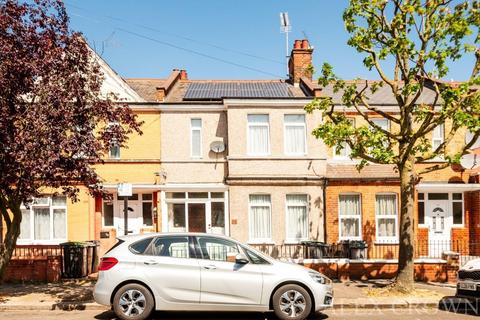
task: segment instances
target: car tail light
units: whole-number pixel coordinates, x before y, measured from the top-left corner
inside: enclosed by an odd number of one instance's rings
[[[99,271],[106,271],[110,269],[115,266],[118,262],[119,261],[115,258],[111,257],[107,257],[105,258],[101,258],[100,264],[98,268]]]

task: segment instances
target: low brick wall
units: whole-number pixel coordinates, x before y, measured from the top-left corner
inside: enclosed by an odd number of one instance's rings
[[[47,256],[44,257],[15,258],[11,259],[7,267],[4,281],[9,282],[29,281],[42,282],[55,282],[61,280],[62,264],[62,256]]]
[[[382,279],[390,279],[395,278],[398,269],[398,265],[396,261],[368,261],[370,260],[359,261],[343,259],[310,260],[296,261],[295,262],[318,271],[324,274],[330,278],[342,281],[357,280]],[[419,260],[415,262],[415,280],[426,282],[455,282],[458,269],[458,266],[448,264],[443,260]]]

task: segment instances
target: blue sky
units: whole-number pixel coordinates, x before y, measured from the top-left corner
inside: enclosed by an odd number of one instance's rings
[[[173,68],[187,69],[190,79],[266,79],[286,77],[285,52],[285,36],[279,31],[279,12],[289,12],[293,31],[289,35],[290,49],[294,39],[303,39],[305,33],[314,47],[314,64],[318,69],[325,60],[333,65],[336,72],[342,78],[349,79],[358,77],[374,79],[378,78],[375,73],[367,71],[362,64],[363,57],[346,44],[348,37],[343,25],[342,14],[348,0],[194,0],[157,1],[151,0],[65,0],[73,29],[83,32],[89,42],[118,73],[125,77],[166,77]],[[466,59],[452,67],[448,79],[463,80],[469,75],[472,59]]]

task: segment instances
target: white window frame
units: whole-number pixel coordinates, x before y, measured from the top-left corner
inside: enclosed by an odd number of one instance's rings
[[[389,119],[383,118],[370,118],[370,119],[374,124],[388,132],[390,131],[390,128],[391,124]],[[386,123],[386,128],[382,128],[382,126],[377,123],[380,121],[385,121]]]
[[[253,194],[248,194],[248,200],[249,222],[249,239],[248,243],[251,244],[275,244],[272,240],[272,234],[273,230],[272,225],[272,198],[271,194],[263,193],[251,193]],[[268,206],[269,208],[270,234],[270,238],[252,238],[253,231],[252,216],[252,207],[256,207],[250,203],[250,196],[252,196],[253,195],[261,195],[266,196],[267,194],[270,198],[270,202],[266,205],[262,206]]]
[[[452,215],[452,227],[464,227],[465,223],[465,215],[464,208],[465,204],[464,203],[464,199],[465,197],[463,192],[452,192],[449,194],[450,200],[450,208]],[[453,205],[454,202],[461,202],[462,204],[462,222],[461,224],[457,224],[454,222],[454,218]],[[460,200],[454,200],[452,195],[456,193],[458,193],[462,195],[462,199]]]
[[[353,159],[352,160],[350,156],[351,154],[351,148],[349,144],[345,142],[344,141],[344,146],[340,152],[342,153],[340,154],[337,154],[337,146],[334,146],[333,149],[333,158],[336,160],[343,160],[352,161]],[[352,124],[355,128],[355,118],[351,117],[347,117],[348,120],[351,121]],[[348,150],[347,154],[342,154],[343,153]]]
[[[203,141],[202,136],[202,130],[203,122],[201,118],[191,118],[190,121],[190,152],[191,158],[197,159],[201,159],[203,154],[202,141]],[[194,131],[198,131],[200,139],[199,144],[199,155],[194,155],[193,152],[193,135]],[[195,121],[193,120],[199,120],[200,122],[200,126],[194,126],[193,122]]]
[[[310,197],[308,194],[302,193],[288,193],[285,197],[285,223],[286,227],[285,232],[285,243],[290,244],[297,244],[304,240],[308,240],[309,236],[308,228],[310,221],[310,212],[309,207]],[[288,236],[289,232],[288,215],[289,214],[288,210],[289,206],[288,201],[288,196],[290,195],[305,196],[307,200],[307,204],[305,205],[306,211],[306,213],[307,235],[303,238],[289,238]]]
[[[376,193],[375,196],[375,224],[376,238],[375,242],[378,243],[399,243],[399,232],[398,217],[399,213],[398,202],[398,195],[395,193]],[[396,211],[394,215],[380,215],[377,211],[377,207],[376,203],[377,199],[377,195],[393,195],[395,198],[395,211]],[[386,219],[384,218],[390,219],[394,218],[395,220],[395,229],[396,235],[392,237],[379,236],[378,232],[379,230],[379,219],[383,219],[381,218]]]
[[[432,136],[431,143],[432,151],[436,151],[436,147],[434,150],[434,142],[436,141],[440,142],[439,145],[444,142],[445,136],[445,126],[444,124],[440,124],[432,130]],[[441,137],[436,137],[435,135],[435,131],[437,127],[441,127]],[[440,158],[442,156],[440,156],[436,158]]]
[[[252,156],[267,156],[271,154],[270,137],[270,115],[267,113],[250,114],[252,113],[248,114],[247,113],[247,131],[246,135],[247,141],[247,155]],[[251,152],[250,147],[251,149],[250,134],[250,128],[252,127],[267,127],[267,149],[266,153],[255,153]],[[255,123],[250,123],[248,120],[249,115],[250,116],[267,116],[268,120],[266,122],[260,123],[261,122]]]
[[[427,211],[426,203],[426,199],[428,195],[428,193],[423,191],[417,193],[417,202],[419,203],[422,202],[424,206],[424,223],[420,224],[421,223],[417,223],[418,225],[418,227],[421,227],[424,228],[429,226],[425,223],[426,219],[425,220]],[[423,199],[419,199],[418,193],[419,194],[421,193],[425,196],[424,197]],[[417,205],[417,217],[418,215],[418,204]]]
[[[284,114],[284,148],[284,152],[286,155],[299,156],[304,156],[308,154],[307,147],[307,136],[306,119],[305,114]],[[297,153],[293,152],[287,152],[287,127],[299,127],[303,128],[304,146],[304,152]],[[304,123],[286,122],[285,118],[287,115],[299,116],[303,116],[304,118]]]
[[[338,214],[337,212],[338,220],[339,236],[339,240],[362,240],[362,231],[363,227],[362,222],[362,214],[363,216],[362,207],[362,198],[361,193],[358,193],[353,192],[349,193],[342,193],[338,194],[337,202],[338,200],[337,206]],[[359,197],[360,214],[358,215],[345,215],[341,216],[340,213],[340,196],[344,196],[342,195],[355,195]],[[349,236],[343,236],[342,233],[342,227],[341,220],[344,218],[355,218],[359,220],[359,236],[355,237]]]
[[[68,237],[68,197],[66,197],[66,201],[65,205],[53,205],[52,195],[45,195],[40,198],[48,198],[48,204],[30,204],[28,209],[22,204],[20,210],[29,210],[30,216],[29,226],[30,230],[30,238],[17,238],[17,244],[58,244],[67,241]],[[49,218],[50,222],[49,239],[37,240],[35,238],[35,227],[34,208],[49,208]],[[65,238],[53,238],[54,228],[53,215],[54,209],[63,209],[65,212]]]
[[[109,159],[120,159],[121,157],[121,148],[117,142],[116,141],[112,141],[110,144],[109,153]],[[118,155],[116,155],[111,151],[115,148],[118,148]]]
[[[153,192],[149,193],[147,192],[139,195],[140,199],[139,198],[140,205],[142,212],[142,224],[144,228],[153,228],[155,227],[154,216],[154,199]],[[146,225],[143,218],[144,217],[143,206],[144,203],[150,203],[151,205],[151,216],[152,224],[150,225]],[[144,195],[145,195],[148,194],[152,196],[152,197],[150,200],[146,199],[144,199]]]

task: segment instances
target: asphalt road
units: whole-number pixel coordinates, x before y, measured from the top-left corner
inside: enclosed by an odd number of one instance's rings
[[[312,320],[321,320],[328,319],[332,320],[349,319],[347,320],[356,319],[367,320],[382,319],[395,320],[399,319],[418,320],[428,320],[432,319],[439,320],[448,320],[477,319],[477,315],[469,314],[464,310],[460,310],[456,313],[434,309],[399,309],[395,310],[387,309],[371,309],[367,310],[363,309],[346,309],[342,310],[330,310],[322,314],[318,314],[310,318]],[[85,320],[94,319],[105,320],[116,319],[113,313],[109,311],[86,310],[84,311],[1,311],[0,314],[1,319],[20,319],[39,320],[58,319]],[[263,320],[272,320],[276,318],[271,314],[247,313],[169,313],[159,312],[154,314],[152,319],[173,320]]]

